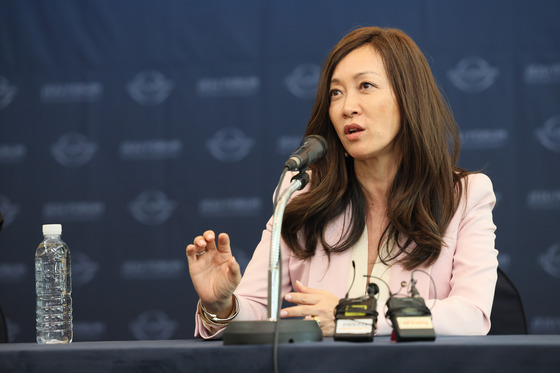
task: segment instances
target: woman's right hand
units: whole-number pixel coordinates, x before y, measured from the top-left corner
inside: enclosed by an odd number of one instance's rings
[[[186,255],[188,260],[189,272],[195,289],[198,294],[203,305],[209,312],[214,313],[221,318],[225,318],[229,316],[233,309],[233,293],[241,279],[241,271],[239,265],[232,256],[229,237],[226,233],[219,234],[217,245],[215,234],[210,230],[205,232],[202,236],[198,236],[194,239],[193,244],[189,244],[186,248]]]

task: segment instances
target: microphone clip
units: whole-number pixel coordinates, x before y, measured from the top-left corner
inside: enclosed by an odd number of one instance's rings
[[[302,190],[309,182],[310,178],[309,174],[305,172],[305,169],[301,170],[300,171],[300,172],[292,177],[291,182],[295,181],[293,180],[299,180],[301,183],[301,187],[300,185],[299,190]]]

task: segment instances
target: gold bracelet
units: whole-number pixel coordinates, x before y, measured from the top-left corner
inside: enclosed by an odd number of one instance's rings
[[[235,298],[234,310],[230,316],[224,319],[219,318],[216,314],[211,313],[203,306],[202,302],[199,302],[202,313],[201,316],[207,321],[214,325],[219,326],[224,326],[237,316],[239,312],[239,301],[236,295],[233,293],[234,300]]]

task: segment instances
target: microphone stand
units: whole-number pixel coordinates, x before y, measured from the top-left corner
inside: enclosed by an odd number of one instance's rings
[[[304,187],[309,181],[309,175],[302,169],[299,174],[295,175],[286,191],[281,196],[274,210],[268,278],[268,305],[267,320],[243,321],[233,321],[228,324],[223,336],[224,345],[255,344],[273,344],[277,332],[278,343],[313,342],[322,340],[322,331],[315,320],[291,319],[278,319],[281,301],[281,268],[280,251],[281,227],[285,208],[289,199],[294,192]]]

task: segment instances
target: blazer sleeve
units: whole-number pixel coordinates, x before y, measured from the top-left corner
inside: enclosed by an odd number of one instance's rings
[[[493,222],[492,211],[496,201],[491,181],[485,174],[473,174],[468,177],[468,185],[457,211],[450,225],[450,229],[457,229],[451,235],[456,241],[451,263],[451,276],[448,287],[448,294],[438,295],[432,310],[434,328],[437,334],[448,335],[486,335],[490,328],[490,317],[497,278],[497,256],[498,252],[495,248],[495,233],[496,227]],[[437,261],[431,273],[437,278]],[[434,301],[428,300],[428,307]]]

